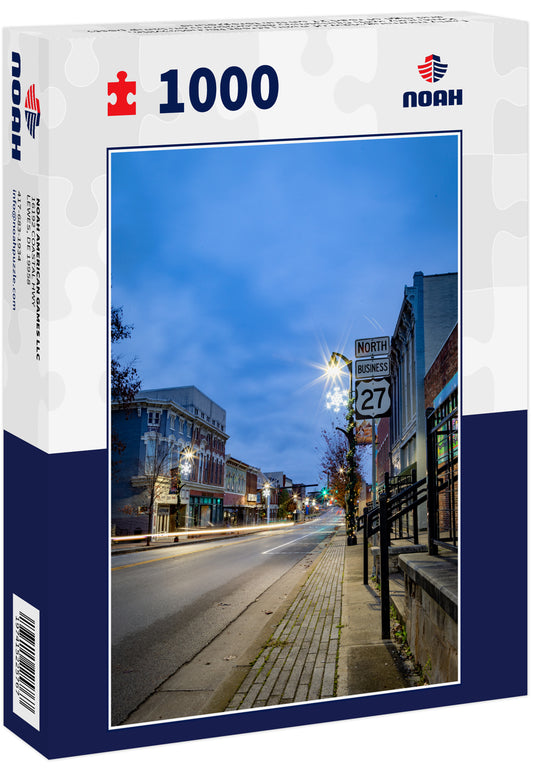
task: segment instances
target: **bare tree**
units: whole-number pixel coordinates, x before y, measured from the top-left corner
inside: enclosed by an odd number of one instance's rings
[[[290,516],[292,517],[297,508],[297,506],[292,494],[288,489],[282,488],[279,490],[278,503],[278,517],[284,519]]]
[[[361,447],[356,447],[354,451],[350,452],[349,442],[345,432],[338,430],[332,423],[331,430],[324,429],[321,434],[322,441],[321,448],[320,468],[328,483],[329,489],[338,504],[346,510],[346,499],[348,490],[350,462],[354,462],[354,475],[355,485],[353,491],[355,496],[359,495],[362,480],[360,468],[361,464]]]
[[[141,382],[133,362],[126,364],[122,363],[120,357],[116,351],[116,345],[121,341],[130,337],[134,326],[123,323],[123,307],[111,307],[111,340],[112,344],[111,367],[111,400],[123,409],[127,409],[134,400],[141,387]],[[111,445],[113,457],[112,462],[112,472],[116,475],[120,455],[125,451],[125,445],[120,439],[116,430],[112,428],[111,437]]]
[[[157,501],[161,496],[169,493],[171,480],[171,459],[176,448],[174,443],[165,439],[159,432],[153,432],[151,437],[146,441],[146,454],[143,467],[139,468],[139,474],[144,480],[144,493],[146,500],[146,506],[148,514],[148,532],[147,545],[151,544],[151,536],[153,529],[153,519]]]

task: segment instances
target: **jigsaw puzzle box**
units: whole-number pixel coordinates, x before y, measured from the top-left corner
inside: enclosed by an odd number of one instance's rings
[[[521,21],[462,13],[9,29],[4,32],[4,168],[5,724],[49,758],[526,695],[527,25]],[[366,547],[362,525],[377,504],[393,504],[407,484],[418,500],[391,523],[404,609],[403,624],[418,679],[391,688],[379,678],[362,690],[353,654],[364,654],[355,615],[347,613],[351,589],[343,574]],[[305,645],[279,637],[289,606],[259,603],[271,591],[300,587],[335,553],[338,613],[311,662],[299,666]],[[340,386],[330,394],[338,430],[323,415],[323,379],[309,362],[339,363],[358,417]],[[322,481],[313,451],[327,425],[346,445],[339,463]],[[253,660],[237,644],[241,636],[264,637]],[[385,572],[370,547],[370,577],[383,578],[381,606],[385,606]],[[365,617],[380,610],[380,595],[371,579]],[[346,461],[352,486],[330,503]],[[486,625],[498,628],[496,664]],[[273,655],[294,665],[278,678]],[[385,630],[370,643],[393,645]]]

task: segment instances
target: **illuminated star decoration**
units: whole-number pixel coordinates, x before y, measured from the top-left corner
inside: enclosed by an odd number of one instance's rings
[[[189,448],[185,450],[180,466],[181,471],[184,477],[188,477],[191,472],[192,468],[192,459],[194,459],[194,452]]]
[[[339,386],[335,386],[333,390],[327,393],[326,400],[326,407],[329,409],[333,409],[335,413],[339,412],[342,406],[346,407],[348,404],[347,393],[340,390]]]

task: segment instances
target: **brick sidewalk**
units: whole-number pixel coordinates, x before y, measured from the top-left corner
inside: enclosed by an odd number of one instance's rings
[[[343,575],[346,538],[344,528],[340,528],[322,555],[288,611],[225,710],[231,711],[334,697],[336,693],[337,664],[341,618]]]

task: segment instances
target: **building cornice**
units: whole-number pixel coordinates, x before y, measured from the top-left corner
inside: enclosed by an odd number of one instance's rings
[[[230,464],[241,469],[245,470],[249,472],[254,472],[259,474],[261,471],[256,467],[250,465],[246,463],[231,456],[231,454],[226,454],[226,464]]]
[[[192,415],[187,409],[170,400],[143,398],[139,398],[126,405],[119,402],[112,402],[112,410],[116,411],[135,410],[140,408],[164,410],[172,410],[179,416],[184,418],[191,424],[193,429],[198,426],[200,426],[219,436],[225,440],[229,439],[229,435],[212,423],[196,415]]]
[[[192,491],[198,491],[204,493],[214,493],[220,496],[224,494],[224,486],[217,486],[208,484],[204,484],[192,481],[185,481],[183,488]]]

